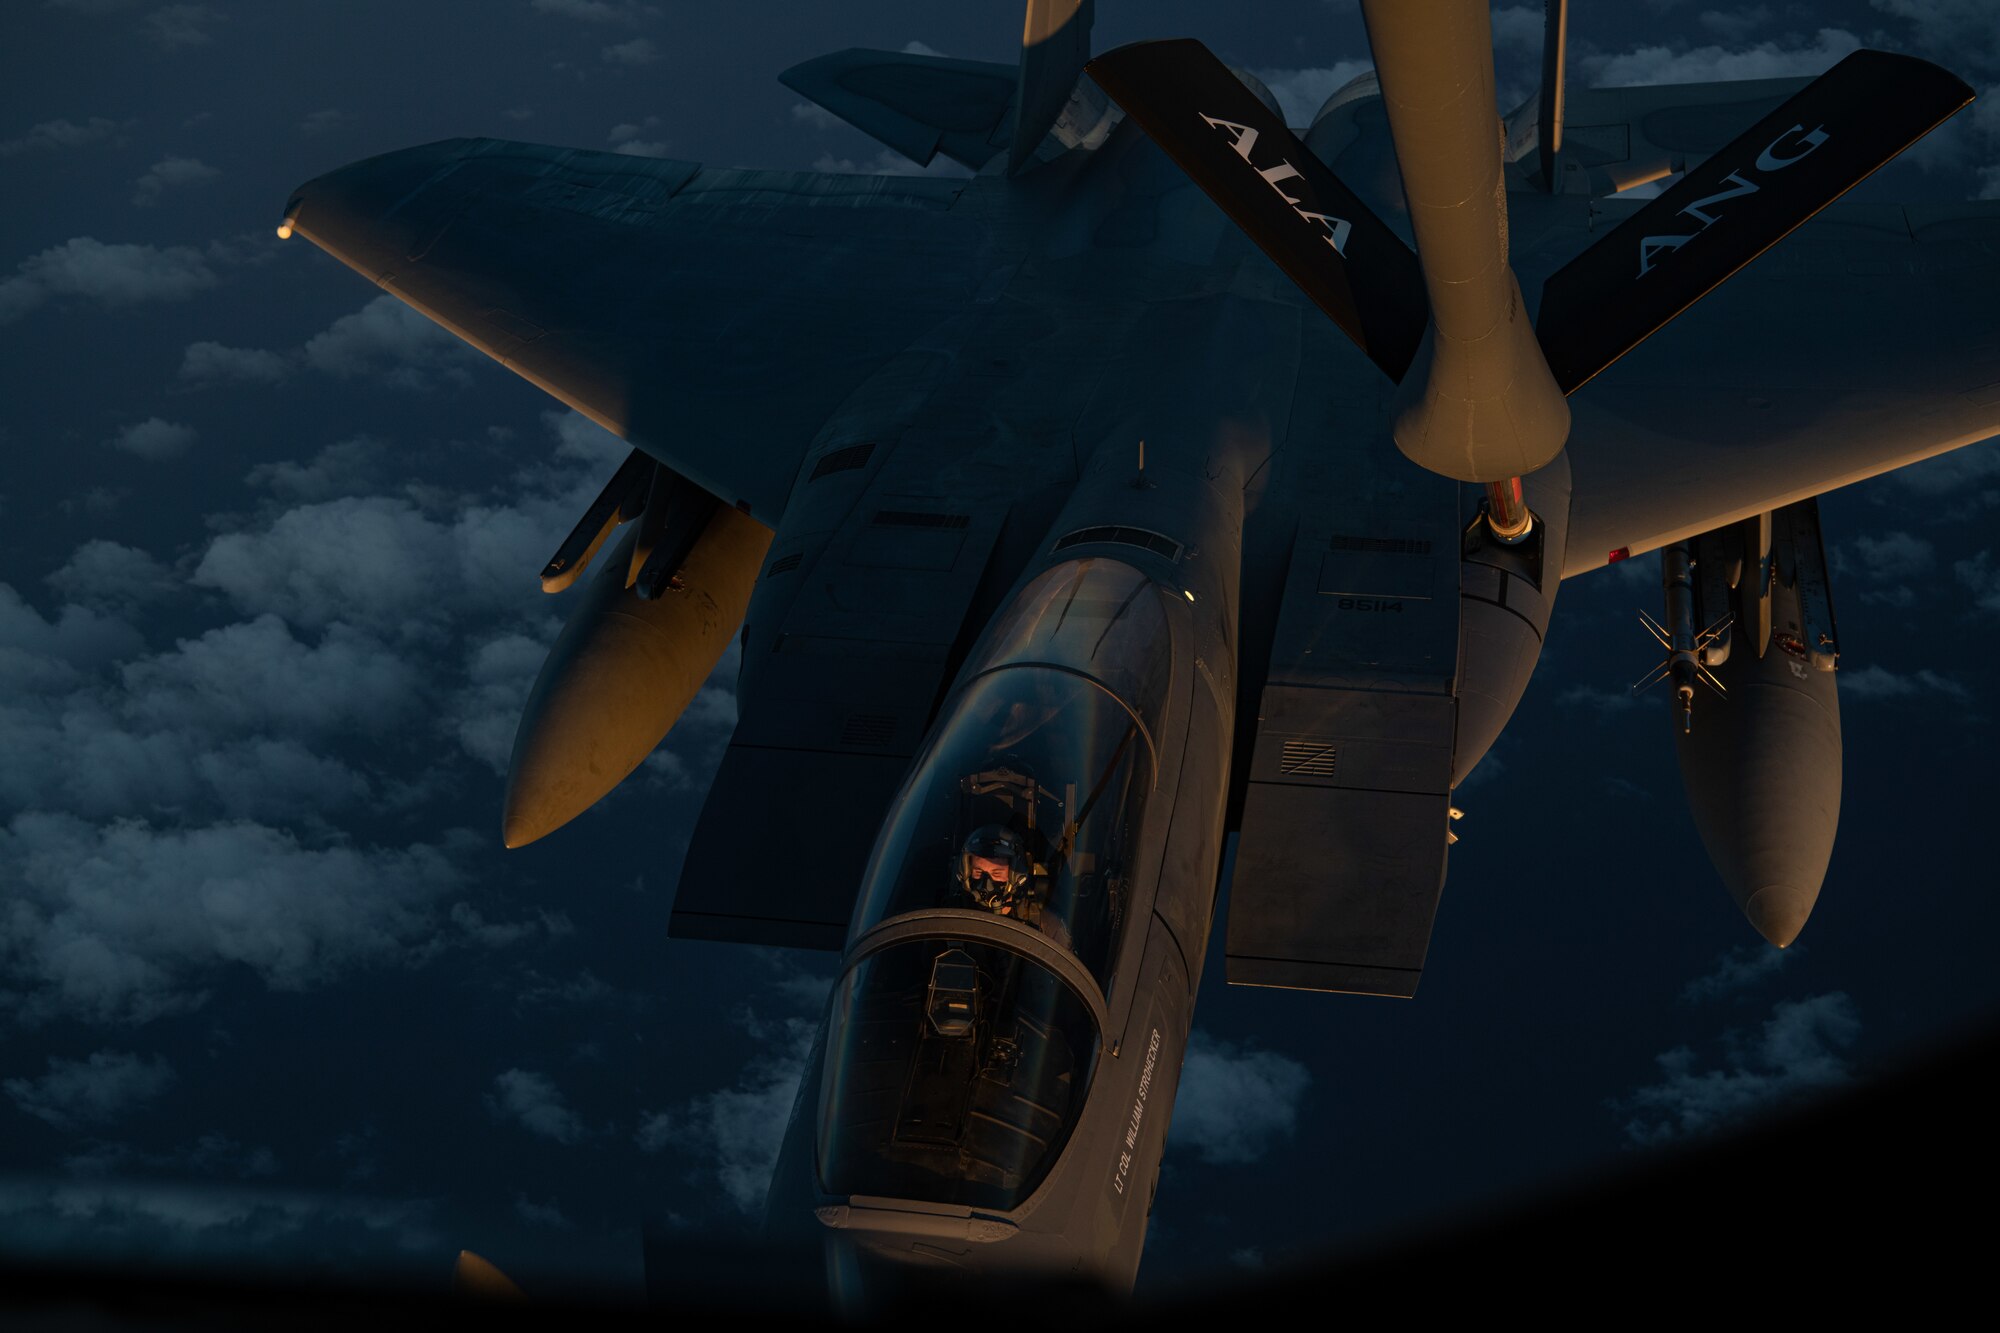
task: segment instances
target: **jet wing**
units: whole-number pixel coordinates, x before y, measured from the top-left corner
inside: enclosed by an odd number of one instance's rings
[[[1842,202],[1827,209],[1570,398],[1574,496],[1565,577],[1600,567],[1616,553],[1641,552],[2000,434],[2000,202],[1921,207]]]
[[[965,181],[717,169],[693,163],[483,139],[445,141],[364,160],[306,183],[287,204],[286,224],[406,303],[702,487],[769,523],[780,513],[800,459],[826,415],[864,378],[943,315],[966,305],[988,268],[985,228],[957,204]]]

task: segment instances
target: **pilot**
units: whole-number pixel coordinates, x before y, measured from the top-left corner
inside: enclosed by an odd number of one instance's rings
[[[1003,825],[993,824],[980,827],[964,840],[957,858],[956,872],[959,885],[976,905],[999,916],[1009,916],[1041,930],[1063,947],[1070,947],[1069,932],[1059,916],[1049,911],[1035,890],[1035,866],[1025,840],[1015,831]]]

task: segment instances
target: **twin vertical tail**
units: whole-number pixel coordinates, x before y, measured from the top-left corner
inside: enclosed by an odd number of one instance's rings
[[[1550,277],[1533,327],[1508,259],[1503,137],[1494,96],[1490,18],[1483,0],[1362,0],[1416,244],[1415,255],[1199,42],[1142,42],[1099,55],[1086,71],[1400,388],[1396,443],[1415,463],[1457,480],[1489,484],[1499,504],[1513,479],[1550,461],[1565,443],[1569,417],[1563,399],[1972,99],[1972,90],[1949,72],[1914,58],[1867,50],[1854,52]],[[1550,0],[1537,128],[1539,174],[1551,188],[1561,167],[1566,7]]]

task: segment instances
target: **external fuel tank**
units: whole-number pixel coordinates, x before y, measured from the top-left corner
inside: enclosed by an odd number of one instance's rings
[[[1702,691],[1695,703],[1691,727],[1683,730],[1677,709],[1673,724],[1683,781],[1698,831],[1727,891],[1761,935],[1781,949],[1796,940],[1815,904],[1831,858],[1839,816],[1842,753],[1836,666],[1838,656],[1815,501],[1810,500],[1704,535],[1693,541],[1696,627],[1709,628],[1731,616],[1730,628],[1703,649],[1704,664],[1725,692]]]

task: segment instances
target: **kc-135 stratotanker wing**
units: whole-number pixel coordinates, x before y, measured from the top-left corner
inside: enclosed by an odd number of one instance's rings
[[[1089,60],[1090,0],[1031,0],[1018,66],[855,49],[788,70],[788,85],[918,162],[941,153],[975,171],[961,179],[751,171],[475,138],[412,148],[345,167],[300,188],[283,222],[634,447],[542,576],[555,592],[596,564],[525,708],[506,796],[507,845],[544,837],[604,795],[660,741],[740,628],[739,721],[687,853],[671,923],[675,936],[840,950],[844,958],[771,1189],[771,1225],[818,1236],[842,1285],[915,1266],[1085,1274],[1122,1287],[1135,1273],[1211,923],[1224,837],[1239,834],[1226,933],[1230,982],[1410,997],[1418,985],[1452,840],[1453,794],[1501,731],[1535,667],[1558,583],[1639,552],[1663,551],[1662,644],[1687,792],[1720,877],[1759,932],[1781,947],[1805,924],[1829,861],[1841,783],[1834,617],[1814,495],[2000,432],[2000,207],[1841,204],[1840,195],[1971,99],[1964,83],[1921,60],[1860,50],[1817,79],[1566,91],[1563,6],[1552,4],[1540,95],[1499,118],[1482,0],[1362,1],[1376,68],[1336,93],[1301,134],[1287,128],[1269,91],[1190,40],[1137,43]],[[1672,172],[1680,178],[1649,202],[1607,196]]]

